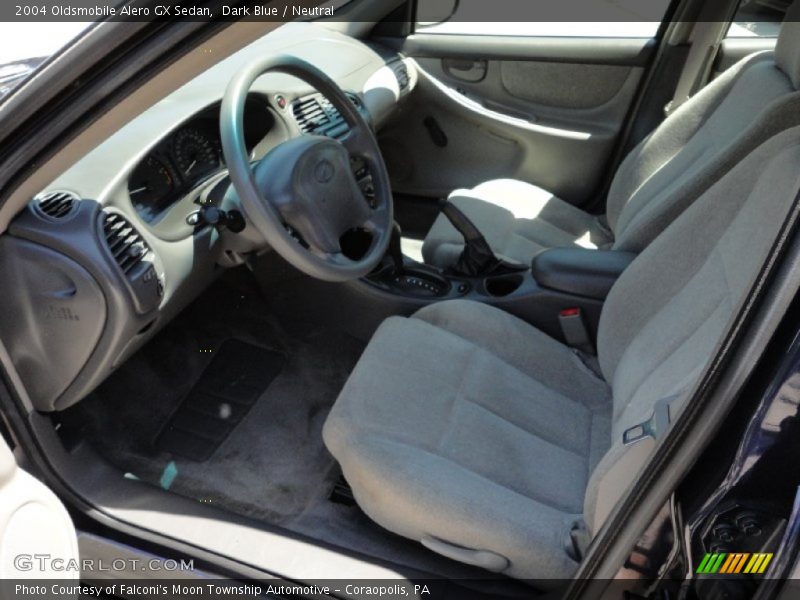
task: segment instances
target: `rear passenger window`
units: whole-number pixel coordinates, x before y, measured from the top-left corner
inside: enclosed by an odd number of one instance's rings
[[[743,0],[739,6],[729,29],[727,37],[732,38],[745,38],[752,37],[773,38],[777,36],[786,12],[792,0]]]
[[[422,33],[554,37],[615,37],[650,38],[655,36],[669,5],[669,0],[563,0],[556,2],[508,0],[418,0],[416,30]]]

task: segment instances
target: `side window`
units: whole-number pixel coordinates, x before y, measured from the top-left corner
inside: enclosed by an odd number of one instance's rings
[[[628,1],[604,0],[561,0],[554,2],[502,0],[418,0],[416,31],[423,33],[478,35],[559,37],[616,37],[649,38],[655,36],[669,5],[669,0]]]
[[[31,75],[46,58],[59,51],[92,24],[87,22],[41,22],[33,20],[20,22],[0,22],[0,56],[0,98],[4,97]]]
[[[773,38],[777,36],[786,11],[791,4],[791,0],[742,0],[730,26],[727,37],[732,38]]]

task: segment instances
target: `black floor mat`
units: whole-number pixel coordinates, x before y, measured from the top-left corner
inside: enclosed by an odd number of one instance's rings
[[[289,315],[275,316],[249,273],[244,269],[227,273],[85,399],[60,415],[63,431],[75,430],[126,475],[202,502],[209,502],[237,513],[276,524],[287,524],[320,500],[325,501],[338,475],[334,461],[324,446],[321,433],[325,418],[363,349],[364,343],[327,326]],[[221,374],[228,384],[238,376],[217,363],[238,347],[248,349],[232,363],[244,362],[260,378],[253,387],[262,388],[251,407],[233,403],[238,397],[222,400],[230,406],[220,407],[220,401],[193,399],[194,391],[209,392],[208,376]],[[212,434],[206,442],[201,424],[178,426],[198,434],[191,447],[166,448],[159,436],[182,408],[196,402],[202,407],[197,413],[210,417]],[[230,415],[225,424],[231,432],[218,444],[216,415]]]
[[[158,448],[195,461],[206,461],[232,431],[280,372],[286,360],[283,354],[269,350],[235,339],[231,339],[224,342],[216,351],[214,357],[188,395],[181,403],[159,435],[156,444]]]

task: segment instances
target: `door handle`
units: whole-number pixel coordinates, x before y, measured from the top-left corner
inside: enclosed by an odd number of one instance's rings
[[[447,75],[455,79],[466,82],[475,83],[482,81],[485,77],[488,69],[488,65],[487,61],[482,59],[479,60],[446,58],[442,60],[442,68]]]

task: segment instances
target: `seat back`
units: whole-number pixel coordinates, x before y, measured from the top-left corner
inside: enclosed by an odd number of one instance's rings
[[[659,400],[677,398],[670,407],[673,414],[679,409],[706,367],[726,331],[731,318],[755,280],[800,188],[800,126],[783,132],[756,149],[702,195],[635,259],[611,290],[602,312],[598,334],[598,356],[602,372],[613,389],[612,446],[592,475],[585,502],[587,524],[595,529],[636,474],[630,464],[624,465],[635,447],[622,444],[623,432],[650,418]]]
[[[607,201],[607,217],[615,238],[614,248],[629,251],[641,251],[716,180],[756,147],[780,131],[800,123],[800,23],[800,0],[790,8],[782,27],[775,52],[762,52],[749,56],[733,66],[685,103],[631,151],[619,168],[612,184]]]

